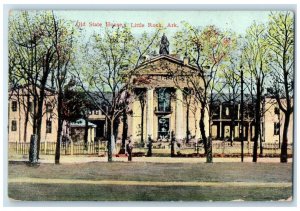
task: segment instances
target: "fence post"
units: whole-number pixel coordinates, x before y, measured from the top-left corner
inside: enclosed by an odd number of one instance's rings
[[[44,152],[46,156],[47,153],[47,141],[45,139],[44,146]]]
[[[100,156],[100,140],[98,140],[98,156]]]
[[[225,155],[225,144],[226,144],[224,140],[223,140],[221,144],[222,148],[222,155]]]
[[[16,153],[17,155],[19,150],[18,146],[18,142],[16,140]]]
[[[73,141],[71,139],[71,155],[73,155],[73,149],[74,151],[73,145]]]
[[[250,142],[247,143],[248,152],[248,156],[250,156]]]

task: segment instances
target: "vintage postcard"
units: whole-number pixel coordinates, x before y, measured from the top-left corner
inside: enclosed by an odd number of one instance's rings
[[[283,201],[290,204],[293,200],[293,159],[295,36],[294,11],[148,11],[58,10],[10,10],[8,20],[8,147],[8,196],[10,200],[29,201],[211,201]]]

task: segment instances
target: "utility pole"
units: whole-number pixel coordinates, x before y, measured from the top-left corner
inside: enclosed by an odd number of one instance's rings
[[[240,128],[240,132],[239,136],[241,141],[241,162],[243,162],[244,158],[244,126],[243,128],[244,123],[244,119],[243,115],[244,111],[243,112],[244,108],[243,94],[243,82],[244,84],[243,77],[243,68],[244,67],[240,66],[241,70],[241,94],[240,111],[240,122],[241,120]]]

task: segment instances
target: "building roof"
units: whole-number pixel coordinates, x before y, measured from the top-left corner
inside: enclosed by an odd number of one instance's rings
[[[176,63],[178,65],[184,66],[183,65],[189,68],[194,70],[198,70],[198,68],[190,64],[184,65],[184,64],[183,60],[180,60],[177,56],[171,55],[156,55],[158,56],[149,57],[149,59],[148,59],[139,65],[137,68],[138,69],[144,66],[147,66],[149,64],[159,60],[167,60],[173,63]]]
[[[31,86],[33,87],[33,85],[29,84],[15,84],[13,85],[9,84],[8,91],[14,91],[19,89],[23,89],[27,88]],[[50,87],[46,85],[45,88],[45,90],[54,94],[56,94],[56,90],[54,88],[50,88]],[[35,87],[40,88],[41,86],[37,84],[36,83]]]
[[[86,122],[85,121],[84,119],[79,119],[75,122],[71,122],[70,126],[73,127],[85,127]],[[92,127],[95,128],[98,126],[90,122],[88,122],[88,127]]]

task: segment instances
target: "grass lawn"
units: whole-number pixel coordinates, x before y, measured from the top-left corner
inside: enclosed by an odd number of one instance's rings
[[[56,179],[77,181],[84,180],[94,180],[139,181],[143,182],[147,181],[160,182],[204,182],[225,183],[229,182],[262,183],[270,184],[271,183],[292,183],[292,164],[270,163],[197,163],[193,164],[185,163],[149,163],[131,162],[133,163],[119,162],[107,163],[93,162],[95,163],[71,164],[63,164],[59,165],[49,164],[42,164],[38,167],[29,167],[23,163],[19,163],[9,164],[9,179],[33,178],[32,182],[21,183],[15,182],[10,182],[8,190],[9,197],[18,200],[95,200],[105,201],[109,200],[126,201],[167,201],[172,200],[177,201],[181,200],[186,201],[226,201],[233,200],[260,201],[286,199],[292,196],[292,186],[288,187],[279,187],[240,186],[234,187],[230,186],[226,187],[206,186],[189,186],[121,185],[116,184],[112,185],[98,184],[68,184],[64,183],[46,184],[34,183],[38,178],[45,179]]]

